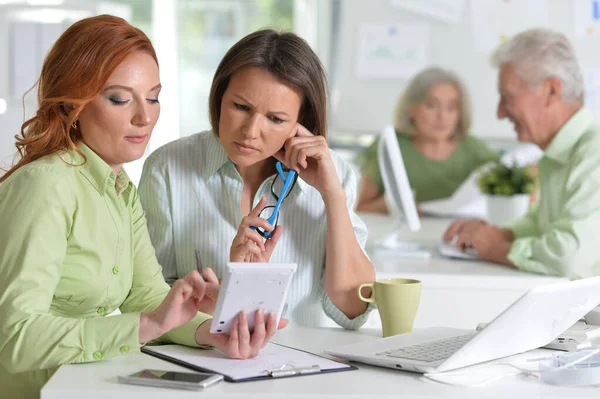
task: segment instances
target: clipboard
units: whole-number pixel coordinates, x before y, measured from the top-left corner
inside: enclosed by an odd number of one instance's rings
[[[167,345],[145,346],[140,349],[144,353],[195,371],[222,374],[227,382],[247,382],[310,375],[357,370],[355,366],[333,360],[302,350],[279,344],[269,343],[257,358],[242,360],[230,359],[216,349],[191,348],[179,345]]]

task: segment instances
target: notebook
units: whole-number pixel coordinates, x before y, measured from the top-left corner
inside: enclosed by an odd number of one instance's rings
[[[141,350],[145,353],[196,371],[222,374],[227,382],[243,382],[285,377],[344,371],[356,370],[356,367],[343,363],[335,361],[301,350],[274,343],[270,343],[263,348],[258,357],[242,360],[231,359],[221,352],[215,349],[208,350],[199,348],[194,348],[176,345],[144,346]]]

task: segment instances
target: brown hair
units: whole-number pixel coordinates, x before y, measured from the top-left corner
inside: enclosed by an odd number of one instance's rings
[[[315,135],[327,136],[327,84],[325,71],[318,57],[310,47],[307,42],[295,34],[287,32],[280,33],[273,30],[261,30],[250,34],[243,38],[230,48],[220,63],[215,73],[210,93],[209,102],[210,121],[214,133],[218,135],[222,98],[228,86],[231,76],[237,71],[245,67],[255,66],[263,68],[281,80],[293,84],[302,90],[305,97],[299,113],[298,122]]]
[[[40,76],[36,84],[38,88],[38,109],[36,115],[22,124],[20,137],[16,135],[16,146],[21,159],[0,178],[1,183],[19,168],[44,156],[62,150],[75,149],[80,139],[79,129],[75,127],[79,114],[87,104],[97,96],[112,73],[128,56],[138,51],[146,52],[158,62],[154,49],[149,39],[142,31],[120,18],[108,15],[102,15],[78,21],[69,27],[58,39],[45,58]]]

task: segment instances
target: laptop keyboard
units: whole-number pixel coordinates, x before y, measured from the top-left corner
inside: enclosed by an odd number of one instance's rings
[[[474,336],[476,332],[466,334],[449,338],[401,348],[388,350],[377,353],[375,355],[414,360],[426,362],[431,362],[446,359],[460,348]]]

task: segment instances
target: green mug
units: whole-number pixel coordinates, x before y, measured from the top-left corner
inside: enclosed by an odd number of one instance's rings
[[[374,302],[378,307],[381,319],[383,332],[384,337],[400,334],[412,331],[414,321],[420,300],[421,290],[421,284],[420,280],[397,278],[380,279],[373,283],[367,283],[361,284],[358,288],[358,295],[361,300],[365,302]],[[361,292],[364,287],[369,287],[373,291],[369,298],[364,297]]]

